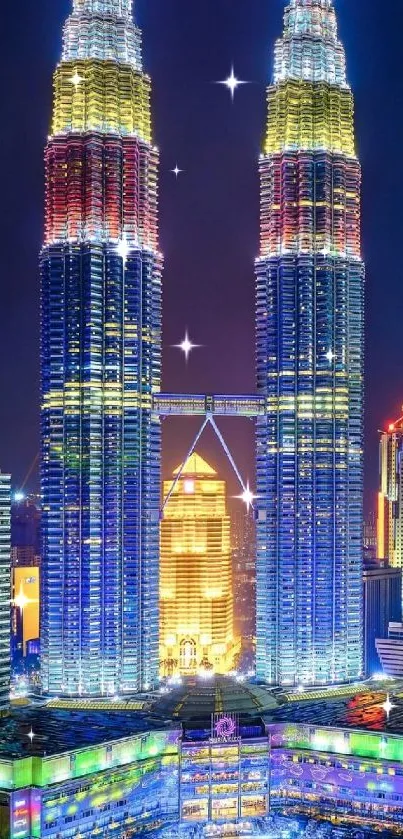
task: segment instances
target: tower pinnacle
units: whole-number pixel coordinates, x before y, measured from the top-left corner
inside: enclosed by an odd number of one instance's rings
[[[291,0],[285,10],[283,36],[277,41],[275,50],[274,83],[293,78],[309,81],[320,81],[343,87],[347,87],[345,54],[343,46],[338,39],[336,14],[331,0]]]
[[[129,17],[132,12],[133,0],[73,0],[73,8],[75,13],[83,13],[95,15],[106,16]]]
[[[73,12],[68,18],[64,28],[62,62],[66,63],[84,60],[95,59],[101,61],[112,61],[118,64],[129,65],[136,70],[142,73],[141,33],[134,23],[132,14],[133,0],[73,0]]]

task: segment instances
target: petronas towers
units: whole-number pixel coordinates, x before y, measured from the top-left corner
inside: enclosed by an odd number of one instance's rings
[[[46,149],[46,201],[45,240],[41,255],[42,299],[42,491],[43,495],[42,682],[46,694],[79,696],[132,693],[155,684],[158,677],[158,595],[161,443],[158,400],[161,372],[161,259],[158,246],[158,151],[153,147],[149,79],[142,69],[141,34],[133,21],[131,0],[75,0],[64,30],[62,58],[55,72],[52,128]],[[360,248],[360,167],[355,153],[352,94],[346,79],[344,51],[338,37],[332,0],[292,0],[286,8],[283,38],[276,43],[273,84],[268,88],[268,123],[261,162],[261,247],[256,266],[257,382],[263,408],[257,419],[257,676],[267,682],[293,685],[349,681],[360,676],[362,667],[361,581],[363,358],[363,266]]]

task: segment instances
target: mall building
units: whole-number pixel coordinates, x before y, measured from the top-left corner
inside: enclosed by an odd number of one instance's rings
[[[38,708],[14,709],[3,719],[0,749],[0,837],[15,839],[55,839],[109,837],[121,839],[190,824],[203,833],[217,827],[215,835],[224,836],[246,822],[258,836],[260,821],[270,813],[308,816],[346,827],[403,833],[403,703],[396,682],[388,699],[384,689],[355,688],[275,696],[264,689],[220,676],[207,683],[198,679],[175,686],[152,702],[110,702],[108,708],[85,700],[73,711],[65,701]]]

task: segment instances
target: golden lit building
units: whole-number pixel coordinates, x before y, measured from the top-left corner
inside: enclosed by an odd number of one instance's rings
[[[12,572],[13,600],[12,621],[12,631],[15,642],[19,644],[21,648],[21,653],[24,657],[27,653],[27,646],[28,642],[39,638],[40,604],[40,592],[39,567],[31,566],[27,567],[13,567]]]
[[[377,555],[379,559],[388,559],[390,564],[395,567],[403,568],[403,416],[394,422],[388,424],[385,430],[381,431],[380,442],[380,488],[378,496],[377,533]]]
[[[195,452],[188,460],[167,504],[161,529],[160,624],[160,667],[162,676],[194,674],[204,669],[225,673],[233,668],[236,649],[234,638],[231,549],[230,544],[230,521],[226,507],[226,483],[218,479],[215,470]],[[173,481],[164,481],[164,498],[168,495]],[[178,468],[173,476],[180,474]]]

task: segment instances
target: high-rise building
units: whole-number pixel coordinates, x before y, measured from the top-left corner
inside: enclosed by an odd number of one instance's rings
[[[403,568],[403,416],[395,422],[388,424],[387,429],[381,432],[380,443],[380,486],[378,498],[377,535],[377,551],[379,558],[388,559],[391,565],[397,567]]]
[[[388,629],[388,637],[376,638],[376,647],[381,663],[381,670],[388,676],[401,680],[403,677],[403,623],[399,622],[390,622]]]
[[[381,671],[381,667],[376,646],[376,639],[384,639],[388,637],[388,628],[390,623],[400,623],[402,619],[402,570],[398,568],[393,568],[384,560],[365,560],[363,576],[364,586],[364,638],[365,674],[370,677]]]
[[[363,541],[364,563],[377,559],[377,527],[376,516],[374,512],[371,512],[364,521],[363,528]]]
[[[234,612],[234,622],[237,636],[245,640],[252,640],[256,634],[256,532],[255,521],[251,513],[238,512],[232,516],[232,548],[233,570]]]
[[[158,678],[158,574],[160,482],[160,421],[151,411],[152,395],[160,386],[161,322],[161,265],[157,237],[157,185],[158,153],[152,143],[149,78],[142,69],[141,35],[132,18],[132,0],[73,0],[73,10],[64,27],[62,58],[55,72],[53,122],[46,150],[46,202],[45,241],[41,256],[42,298],[42,446],[43,550],[41,642],[43,692],[52,695],[99,695],[130,692],[149,687]]]
[[[230,520],[226,505],[226,483],[218,478],[214,469],[195,452],[187,461],[168,501],[161,526],[160,611],[160,666],[162,675],[171,676],[176,674],[191,675],[203,669],[226,673],[233,668],[235,654],[230,533]],[[164,497],[168,497],[173,480],[164,482]]]
[[[10,689],[10,588],[11,584],[10,575],[10,529],[11,483],[10,476],[0,473],[0,710],[8,705]]]
[[[355,152],[353,98],[346,76],[344,48],[338,39],[336,18],[332,0],[290,0],[286,8],[283,37],[276,43],[273,82],[268,89],[268,119],[264,150],[260,163],[261,187],[261,246],[257,266],[257,361],[258,393],[266,398],[267,414],[258,418],[257,437],[257,675],[270,683],[299,684],[343,682],[361,677],[363,666],[362,606],[363,386],[363,302],[364,270],[360,249],[360,165]]]

